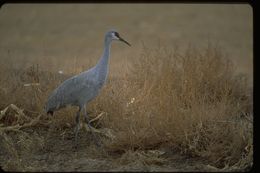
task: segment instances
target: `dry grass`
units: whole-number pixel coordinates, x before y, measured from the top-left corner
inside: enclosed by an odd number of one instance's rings
[[[102,112],[106,112],[105,116],[96,124],[98,128],[102,127],[113,129],[116,139],[105,139],[105,148],[110,154],[117,153],[123,153],[120,163],[138,160],[145,164],[152,162],[160,164],[164,161],[156,156],[150,157],[142,151],[159,149],[163,146],[176,150],[186,155],[205,158],[211,166],[225,170],[245,169],[252,165],[253,146],[252,113],[252,97],[249,93],[246,78],[242,76],[236,76],[231,61],[222,53],[220,49],[209,44],[208,48],[201,50],[190,47],[184,53],[180,53],[176,47],[175,49],[158,46],[155,50],[144,46],[140,56],[136,58],[130,58],[129,66],[121,73],[122,78],[109,78],[107,84],[100,94],[88,107],[91,116],[95,116]],[[0,106],[1,110],[12,103],[23,109],[26,116],[34,119],[42,113],[42,109],[49,93],[63,80],[72,74],[65,76],[58,75],[42,71],[38,65],[17,72],[3,67],[2,70],[10,75],[1,75],[1,98]],[[26,121],[19,121],[9,111],[9,116],[1,119],[0,137],[4,139],[2,144],[18,163],[21,152],[25,153],[34,147],[43,147],[45,140],[35,136],[28,136],[29,132],[23,131],[17,134],[20,139],[23,149],[15,150],[14,142],[17,140],[7,136],[11,133],[4,130],[8,127],[16,124],[25,125]],[[52,127],[59,131],[74,127],[74,120],[75,108],[67,108],[60,111],[52,118],[42,116],[37,122],[39,126],[29,128]],[[40,83],[40,85],[25,87],[23,83]],[[20,164],[19,170],[24,170]]]
[[[107,119],[104,121],[104,125],[117,131],[117,139],[108,144],[110,150],[117,151],[155,149],[159,147],[163,144],[173,148],[178,148],[181,152],[195,156],[202,156],[207,158],[215,166],[219,168],[241,164],[242,167],[250,163],[252,158],[252,99],[248,94],[246,79],[235,75],[232,63],[221,52],[218,48],[209,45],[208,49],[200,51],[189,48],[184,55],[179,54],[177,50],[171,50],[164,47],[160,47],[156,49],[151,49],[145,48],[138,60],[134,59],[131,69],[126,76],[125,80],[115,81],[110,85],[108,84],[102,94],[104,96],[98,98],[96,104],[108,113]]]

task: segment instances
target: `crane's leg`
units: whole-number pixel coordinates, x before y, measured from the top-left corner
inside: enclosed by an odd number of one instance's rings
[[[86,106],[83,107],[84,111],[84,115],[85,121],[89,128],[91,133],[96,145],[99,147],[100,147],[100,144],[97,139],[92,129],[93,128],[90,124],[89,122],[89,118],[87,114],[86,107]]]
[[[79,107],[79,109],[76,115],[76,120],[75,135],[75,146],[77,146],[78,136],[78,132],[80,128],[80,117],[81,107]]]

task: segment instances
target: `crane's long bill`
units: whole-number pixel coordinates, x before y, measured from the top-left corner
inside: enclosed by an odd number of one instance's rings
[[[127,42],[127,41],[120,37],[119,36],[119,41],[121,41],[125,43],[130,46],[131,46],[131,44]]]

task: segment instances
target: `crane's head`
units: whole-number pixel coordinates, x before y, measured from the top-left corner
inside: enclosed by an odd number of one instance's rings
[[[129,43],[121,37],[119,36],[121,35],[117,34],[119,33],[113,30],[111,31],[110,31],[105,35],[108,37],[112,40],[116,40],[121,41],[125,43],[129,46],[131,46],[130,43]]]

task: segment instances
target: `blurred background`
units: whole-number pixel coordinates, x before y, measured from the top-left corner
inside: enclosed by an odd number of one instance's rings
[[[96,64],[103,51],[103,41],[105,32],[111,29],[116,29],[120,35],[132,44],[131,49],[124,44],[114,43],[112,47],[112,57],[110,61],[110,75],[117,75],[120,70],[129,58],[140,56],[143,43],[148,47],[156,47],[160,44],[169,47],[177,47],[181,50],[186,48],[190,45],[200,48],[205,48],[209,42],[219,45],[230,59],[234,61],[237,72],[249,75],[249,82],[252,83],[253,67],[253,16],[251,6],[246,4],[177,4],[173,3],[171,4],[6,4],[1,7],[0,14],[0,46],[1,64],[7,64],[6,60],[10,61],[11,68],[19,68],[29,66],[33,63],[37,63],[48,71],[57,71],[72,72],[77,73]]]

